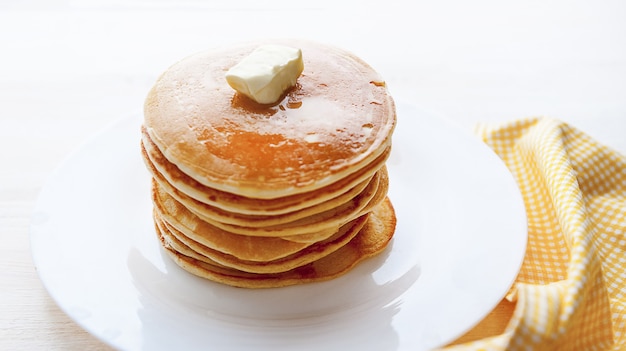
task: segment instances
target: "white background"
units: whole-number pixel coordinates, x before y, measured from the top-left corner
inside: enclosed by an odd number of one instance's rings
[[[405,1],[229,1],[56,1],[0,1],[0,242],[0,349],[78,349],[102,347],[98,342],[82,332],[59,311],[40,284],[30,257],[28,238],[31,208],[46,178],[68,153],[103,127],[120,118],[141,111],[145,95],[159,73],[175,61],[194,52],[232,41],[268,37],[303,37],[339,45],[361,56],[382,74],[395,97],[443,115],[469,132],[479,122],[507,121],[528,116],[555,117],[577,126],[601,142],[626,153],[626,2],[620,1]]]

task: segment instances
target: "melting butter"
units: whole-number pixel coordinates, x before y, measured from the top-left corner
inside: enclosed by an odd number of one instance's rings
[[[277,45],[263,45],[254,50],[252,53],[230,69],[226,74],[226,79],[229,85],[238,92],[261,104],[271,104],[276,103],[287,90],[296,84],[297,79],[303,71],[304,67],[301,50],[287,46]]]

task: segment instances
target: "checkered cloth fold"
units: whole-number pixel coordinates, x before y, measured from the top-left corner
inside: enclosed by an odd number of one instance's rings
[[[522,268],[507,298],[516,303],[514,313],[503,334],[480,340],[447,348],[453,350],[626,350],[626,157],[609,148],[598,143],[589,136],[564,122],[548,118],[527,118],[500,125],[480,125],[476,132],[503,160],[516,179],[524,200],[528,219],[528,245]]]

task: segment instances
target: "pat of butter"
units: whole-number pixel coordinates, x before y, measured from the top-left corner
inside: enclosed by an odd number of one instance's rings
[[[277,102],[284,92],[296,84],[297,79],[302,72],[304,67],[301,50],[290,47],[278,45],[263,45],[254,50],[252,53],[230,69],[226,74],[226,79],[229,85],[238,92],[247,96],[253,100],[261,104],[271,104]]]

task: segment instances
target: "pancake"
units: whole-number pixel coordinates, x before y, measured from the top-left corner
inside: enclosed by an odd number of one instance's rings
[[[346,201],[341,201],[337,205],[319,213],[314,213],[308,216],[301,216],[299,212],[292,215],[291,213],[282,215],[263,217],[248,217],[246,222],[245,218],[239,217],[239,223],[232,223],[238,221],[231,221],[238,215],[233,215],[229,221],[224,222],[214,219],[209,213],[201,211],[193,207],[186,206],[193,212],[204,220],[226,229],[231,228],[249,228],[242,232],[237,229],[233,231],[242,234],[249,234],[253,231],[263,232],[288,230],[293,233],[288,235],[296,235],[300,233],[312,232],[334,226],[328,219],[332,218],[335,223],[343,222],[342,218],[352,218],[369,204],[377,195],[380,199],[380,193],[386,189],[386,185],[382,184],[382,172],[378,172],[372,178],[360,192],[351,197]]]
[[[368,166],[389,148],[396,119],[394,103],[382,79],[375,70],[351,53],[330,46],[304,41],[289,41],[286,45],[301,47],[305,68],[295,87],[286,93],[282,100],[271,106],[257,104],[241,95],[234,93],[224,78],[225,72],[254,50],[260,43],[247,44],[215,49],[190,56],[173,65],[162,74],[149,92],[144,105],[144,124],[151,139],[168,161],[199,183],[211,188],[249,198],[271,199],[309,192],[326,187]]]
[[[288,271],[320,259],[339,249],[354,238],[367,221],[367,214],[343,226],[332,236],[327,239],[306,247],[302,250],[279,259],[267,261],[253,261],[243,260],[237,257],[220,252],[203,245],[186,236],[172,226],[158,218],[159,214],[155,213],[155,221],[160,234],[172,249],[182,254],[206,263],[223,267],[227,267],[250,273],[278,273]],[[263,250],[263,246],[258,249]]]
[[[372,182],[378,181],[375,175],[351,188],[334,198],[319,204],[309,207],[282,214],[274,215],[255,215],[243,214],[228,211],[206,204],[188,196],[176,188],[159,172],[146,159],[147,166],[152,172],[154,180],[158,183],[160,187],[195,214],[202,218],[223,223],[241,226],[259,227],[275,225],[292,222],[316,214],[335,208],[350,201],[363,191]]]
[[[271,288],[329,280],[343,275],[358,263],[383,251],[388,245],[393,236],[396,224],[395,215],[391,202],[386,198],[381,204],[374,208],[364,226],[350,242],[329,255],[305,265],[282,273],[266,274],[250,273],[198,260],[180,253],[169,246],[158,230],[157,232],[166,252],[181,268],[190,273],[217,282],[237,287],[250,288]]]
[[[142,125],[142,140],[141,144],[144,161],[155,178],[161,183],[166,182],[182,194],[197,201],[222,210],[237,213],[251,215],[279,215],[317,206],[329,207],[328,201],[335,200],[346,193],[346,189],[352,189],[358,186],[364,186],[366,181],[370,179],[377,170],[383,166],[390,153],[390,148],[365,168],[321,189],[310,192],[296,194],[274,199],[261,199],[249,198],[211,188],[201,184],[181,171],[178,167],[167,160],[151,140],[144,127]]]
[[[160,218],[174,226],[185,235],[206,246],[215,250],[236,256],[242,259],[256,261],[264,261],[275,260],[303,249],[311,243],[299,243],[275,237],[247,236],[230,233],[201,220],[178,202],[157,186],[152,186],[154,209]],[[333,235],[334,231],[330,230],[322,236],[327,238]]]
[[[258,228],[254,227],[238,226],[214,221],[207,218],[202,218],[208,223],[227,231],[238,234],[254,236],[263,236],[282,237],[315,233],[327,230],[332,230],[336,231],[340,226],[357,217],[368,212],[375,206],[385,198],[388,188],[388,177],[385,167],[377,173],[378,177],[377,181],[370,183],[363,192],[347,203],[319,214],[314,215],[295,221],[278,225],[262,227]]]

